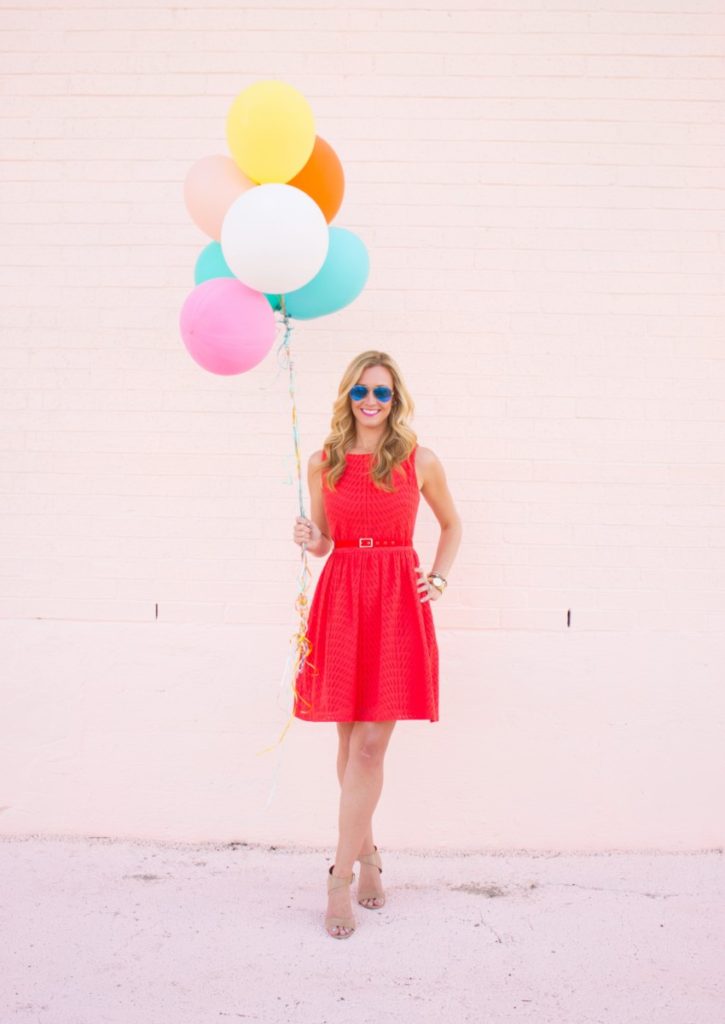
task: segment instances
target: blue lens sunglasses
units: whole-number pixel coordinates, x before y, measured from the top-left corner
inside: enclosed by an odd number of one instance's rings
[[[380,402],[385,403],[390,401],[393,393],[392,389],[386,386],[377,386],[372,389],[375,396]],[[370,389],[366,386],[359,384],[352,387],[349,392],[349,396],[355,401],[360,401],[366,397]]]

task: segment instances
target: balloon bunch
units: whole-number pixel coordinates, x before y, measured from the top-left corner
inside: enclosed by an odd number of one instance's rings
[[[343,167],[332,147],[316,134],[312,111],[304,96],[285,82],[262,80],[238,94],[227,114],[226,133],[230,155],[211,155],[193,164],[184,182],[184,201],[193,220],[211,240],[199,255],[195,268],[195,287],[183,304],[180,316],[181,337],[190,355],[203,369],[222,376],[244,373],[262,361],[275,343],[278,310],[284,322],[284,335],[279,348],[288,361],[300,515],[305,516],[302,493],[300,448],[297,421],[294,368],[290,350],[290,317],[304,321],[332,313],[350,304],[363,290],[370,270],[366,246],[354,232],[329,225],[341,207],[344,191]],[[294,679],[308,661],[312,646],[307,635],[308,587],[311,576],[304,544],[295,606],[300,621],[291,639],[294,651]],[[293,718],[292,714],[280,737],[279,744]],[[303,699],[292,682],[293,696]]]
[[[206,156],[191,167],[184,184],[184,202],[194,222],[213,240],[200,253],[195,266],[195,287],[183,304],[180,321],[182,339],[193,360],[210,372],[227,375],[245,372],[258,364],[275,344],[275,311],[298,320],[312,319],[343,309],[359,295],[368,279],[369,261],[366,246],[354,232],[330,224],[340,208],[345,188],[342,164],[331,146],[316,134],[311,106],[299,91],[284,82],[264,80],[251,85],[236,97],[227,113],[226,132],[230,155]]]

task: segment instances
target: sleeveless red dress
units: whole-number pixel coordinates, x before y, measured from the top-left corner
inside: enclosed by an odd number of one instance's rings
[[[417,587],[419,558],[411,543],[420,497],[415,468],[415,449],[401,465],[405,475],[395,472],[391,475],[395,492],[381,491],[368,475],[374,453],[347,453],[345,467],[334,492],[323,484],[323,502],[333,541],[354,541],[354,545],[334,547],[319,577],[309,611],[307,635],[312,645],[308,660],[295,681],[294,716],[309,721],[376,721],[406,719],[438,720],[438,650],[430,601],[421,602]]]

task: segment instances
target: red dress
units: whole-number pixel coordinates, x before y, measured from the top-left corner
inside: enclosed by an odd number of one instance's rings
[[[430,601],[421,602],[417,587],[419,558],[411,543],[420,497],[416,476],[415,449],[401,465],[406,477],[395,471],[392,476],[395,493],[378,489],[368,475],[374,453],[347,453],[345,467],[333,492],[323,485],[323,502],[333,541],[354,540],[355,546],[334,547],[319,577],[309,611],[307,635],[312,645],[308,660],[295,681],[298,696],[294,701],[294,716],[309,721],[374,721],[408,719],[438,720],[438,650]],[[377,544],[383,540],[403,546]]]

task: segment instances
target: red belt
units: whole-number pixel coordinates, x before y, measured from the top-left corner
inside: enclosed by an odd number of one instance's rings
[[[334,544],[335,548],[342,547],[358,547],[362,548],[383,547],[412,547],[412,544],[398,540],[380,539],[369,537],[360,537],[351,539],[334,539]]]

